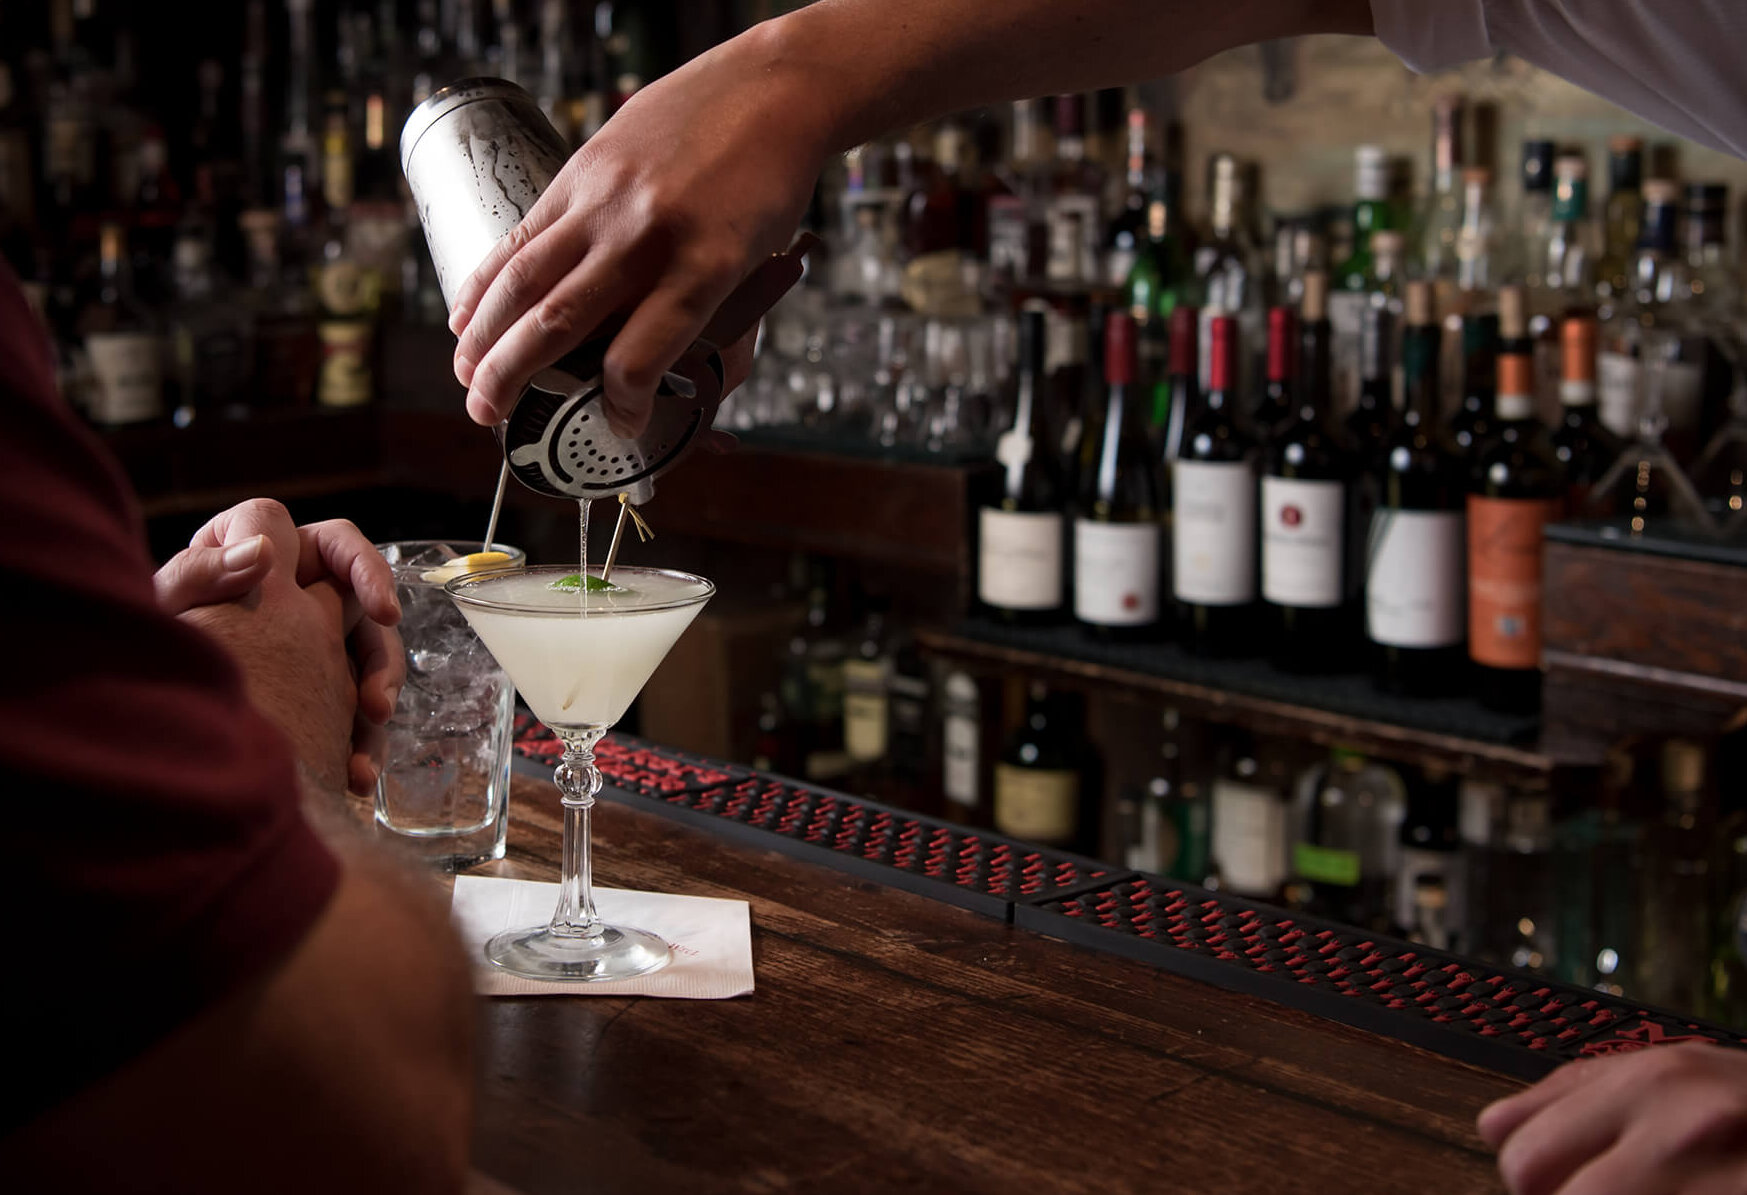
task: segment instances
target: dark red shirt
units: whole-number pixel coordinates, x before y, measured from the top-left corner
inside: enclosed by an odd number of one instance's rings
[[[0,906],[9,924],[3,948],[12,1053],[0,1116],[1,1135],[137,1055],[242,983],[288,955],[315,922],[337,884],[339,866],[303,819],[290,744],[246,699],[241,673],[218,643],[157,610],[141,514],[119,467],[56,394],[51,350],[12,275],[0,264],[0,642],[0,785],[6,796]]]

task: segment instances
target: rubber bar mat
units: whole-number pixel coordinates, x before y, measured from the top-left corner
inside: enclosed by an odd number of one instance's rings
[[[1351,673],[1306,678],[1283,673],[1261,659],[1213,659],[1194,656],[1173,643],[1105,644],[1090,639],[1076,627],[1013,627],[984,620],[972,620],[956,625],[954,633],[970,640],[1222,689],[1251,696],[1414,729],[1504,745],[1531,743],[1537,736],[1540,721],[1534,716],[1501,714],[1485,709],[1477,701],[1461,698],[1409,699],[1382,693],[1365,674]]]
[[[951,903],[1042,934],[1114,954],[1423,1047],[1466,1062],[1533,1080],[1566,1061],[1698,1039],[1741,1046],[1741,1033],[1639,1004],[1167,879],[1149,876],[666,748],[616,733],[597,746],[597,759],[612,788],[603,794],[734,839]],[[518,727],[517,751],[548,769],[556,759],[549,732],[535,723]]]
[[[1152,877],[1128,875],[1099,888],[1022,903],[1015,909],[1016,926],[1125,956],[1226,988],[1261,997],[1522,1078],[1537,1078],[1564,1062],[1692,1039],[1742,1045],[1742,1036],[1728,1029],[1521,972],[1496,967],[1341,925],[1292,915],[1277,908]]]

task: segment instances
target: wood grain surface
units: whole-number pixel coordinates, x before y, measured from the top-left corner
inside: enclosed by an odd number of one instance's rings
[[[1473,1192],[1498,1190],[1493,1161],[1471,1130],[1478,1109],[1516,1087],[1513,1081],[1387,1040],[1015,929],[933,901],[736,843],[609,801],[596,814],[596,875],[602,884],[749,900],[752,909],[758,992],[721,1003],[590,997],[482,998],[475,1166],[482,1176],[520,1192],[1151,1192]],[[517,777],[508,858],[480,871],[533,879],[556,878],[557,795],[545,782]]]

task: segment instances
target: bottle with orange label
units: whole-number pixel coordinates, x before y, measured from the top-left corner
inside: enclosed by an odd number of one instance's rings
[[[1561,514],[1565,478],[1543,426],[1534,417],[1533,343],[1528,337],[1522,288],[1502,287],[1499,297],[1500,346],[1497,362],[1498,379],[1495,432],[1476,456],[1467,502],[1469,617],[1469,654],[1475,666],[1477,695],[1487,706],[1509,712],[1533,712],[1539,706],[1541,677],[1543,528]]]

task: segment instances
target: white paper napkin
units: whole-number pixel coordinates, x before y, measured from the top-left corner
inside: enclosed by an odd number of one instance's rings
[[[557,903],[559,884],[465,875],[456,877],[450,914],[472,960],[475,992],[485,995],[633,995],[688,999],[726,999],[754,991],[749,905],[744,901],[594,888],[596,907],[605,921],[657,933],[674,947],[674,960],[656,972],[626,980],[606,982],[546,982],[516,977],[493,966],[483,958],[483,943],[504,930],[545,923]]]

